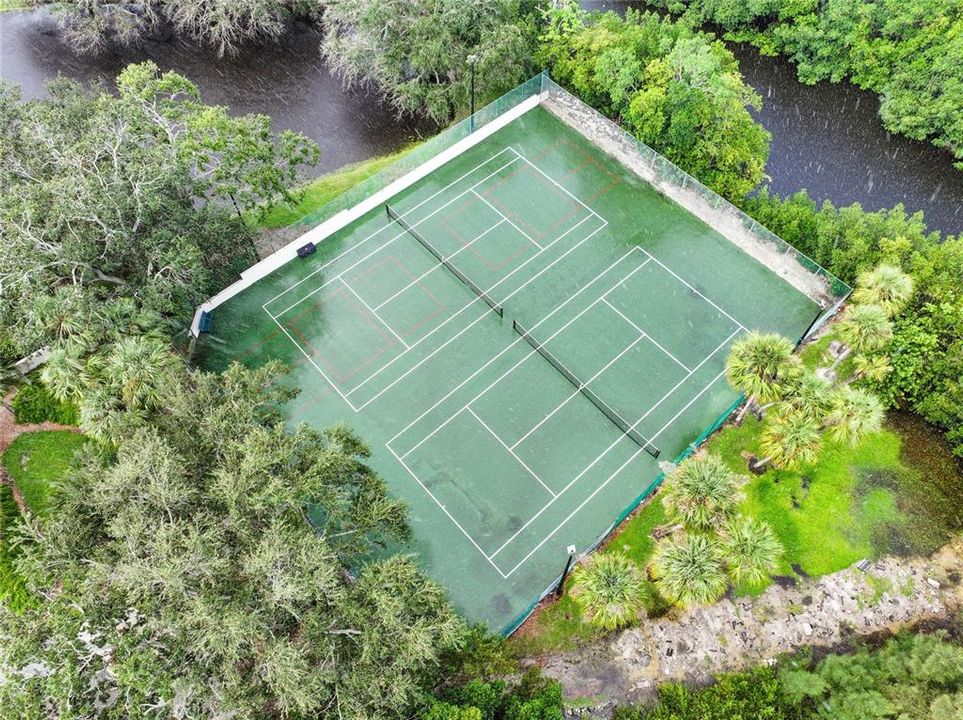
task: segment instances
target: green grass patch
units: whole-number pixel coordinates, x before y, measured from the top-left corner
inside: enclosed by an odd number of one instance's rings
[[[567,594],[557,601],[544,606],[526,623],[522,630],[511,639],[515,652],[522,656],[538,655],[550,652],[575,649],[580,644],[603,636],[605,632],[584,621],[580,608],[572,597]],[[661,501],[655,500],[631,515],[601,553],[622,552],[637,563],[643,574],[655,547],[655,542],[650,536],[652,529],[666,522],[667,518]],[[662,614],[669,608],[658,594],[653,583],[646,581],[644,603],[648,614],[654,617]]]
[[[2,459],[4,466],[20,490],[28,507],[39,516],[43,516],[47,509],[47,500],[52,483],[60,481],[66,477],[74,456],[87,439],[82,434],[69,431],[39,431],[19,435],[3,454]]]
[[[14,10],[26,9],[33,6],[33,0],[0,0],[0,12]]]
[[[12,401],[12,405],[17,423],[21,424],[40,423],[47,421],[67,425],[77,425],[79,421],[79,409],[74,403],[66,401],[60,401],[51,394],[42,383],[35,381],[20,388]]]
[[[884,431],[867,438],[855,448],[828,441],[817,464],[797,472],[770,470],[760,477],[753,477],[745,489],[746,497],[742,509],[744,513],[768,522],[773,528],[786,550],[778,574],[793,574],[795,568],[813,576],[824,575],[844,568],[864,557],[874,557],[882,553],[873,543],[874,528],[882,524],[901,521],[892,493],[884,488],[872,488],[872,492],[862,492],[859,474],[863,472],[894,473],[904,469],[899,459],[900,439],[895,433]],[[741,427],[728,429],[710,441],[710,450],[719,453],[734,470],[746,474],[747,468],[743,454],[755,452],[761,423],[749,416]],[[757,593],[764,587],[751,588]]]
[[[25,503],[34,512],[41,516],[45,513],[51,485],[66,478],[74,456],[86,439],[82,434],[67,431],[41,431],[20,435],[3,454],[0,460],[23,494]],[[22,609],[31,601],[23,579],[14,566],[14,554],[17,550],[11,547],[10,540],[21,517],[9,487],[3,484],[0,488],[0,600],[16,612]]]
[[[747,484],[743,512],[770,523],[786,549],[779,574],[791,574],[797,569],[815,577],[842,569],[865,557],[872,558],[887,554],[925,555],[947,541],[953,531],[960,530],[963,477],[943,466],[943,476],[919,465],[911,455],[925,440],[917,435],[909,438],[903,428],[890,423],[888,428],[863,440],[857,447],[827,441],[818,463],[799,472],[771,470]],[[740,428],[729,428],[712,439],[709,450],[719,453],[735,471],[746,473],[745,454],[756,450],[761,423],[750,416]],[[739,589],[744,592],[760,592],[764,587]],[[942,458],[955,465],[946,450]]]
[[[349,165],[334,172],[321,176],[298,190],[300,200],[294,204],[281,204],[269,209],[262,215],[256,218],[255,223],[259,229],[272,229],[285,227],[316,211],[332,200],[362,181],[375,174],[402,157],[419,144],[414,143],[397,152]]]

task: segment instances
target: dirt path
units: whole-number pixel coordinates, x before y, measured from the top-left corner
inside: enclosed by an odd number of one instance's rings
[[[852,568],[786,588],[774,585],[757,598],[738,598],[681,613],[677,619],[663,618],[651,621],[575,652],[547,657],[538,662],[546,674],[561,681],[567,699],[588,699],[594,711],[580,712],[587,717],[606,717],[613,705],[652,701],[661,682],[684,681],[699,684],[708,683],[715,674],[773,661],[777,657],[806,646],[835,647],[858,637],[887,633],[923,622],[950,619],[963,605],[963,538],[958,538],[927,558],[884,558],[871,565],[865,572]]]
[[[5,452],[19,435],[30,432],[39,431],[55,431],[60,430],[74,432],[80,432],[79,428],[51,422],[28,424],[17,424],[14,414],[8,407],[17,391],[13,389],[4,399],[4,403],[0,405],[0,457]],[[19,488],[0,462],[0,482],[8,486],[21,514],[25,514],[29,511]]]

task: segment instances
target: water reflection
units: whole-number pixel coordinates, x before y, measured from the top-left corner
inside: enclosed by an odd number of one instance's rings
[[[219,59],[216,54],[176,40],[145,42],[140,48],[94,56],[77,57],[59,41],[56,20],[46,11],[0,13],[0,79],[22,85],[25,98],[42,96],[45,82],[59,74],[87,83],[98,81],[110,83],[126,64],[151,59],[164,69],[176,70],[198,84],[205,102],[226,105],[236,114],[253,112],[270,114],[277,129],[290,128],[304,133],[322,145],[320,173],[396,149],[432,129],[423,124],[397,120],[394,114],[366,93],[345,91],[319,59],[319,32],[306,25],[297,25],[279,42],[245,49],[238,57]]]
[[[315,29],[299,24],[280,42],[246,50],[234,59],[218,59],[211,53],[175,40],[144,43],[142,48],[90,58],[74,56],[57,38],[55,21],[44,11],[0,13],[0,78],[21,84],[27,97],[40,96],[45,81],[59,73],[86,82],[98,80],[110,82],[127,63],[150,58],[162,67],[178,71],[196,82],[208,102],[228,105],[236,113],[259,112],[271,115],[277,128],[297,129],[319,142],[323,152],[318,173],[395,149],[414,138],[432,131],[428,126],[409,120],[400,122],[374,98],[364,93],[345,91],[318,58],[319,35]],[[909,211],[924,210],[929,228],[956,234],[963,232],[963,173],[954,168],[949,154],[932,146],[887,133],[877,118],[878,99],[845,83],[805,86],[797,81],[794,67],[784,59],[762,57],[750,46],[732,46],[747,81],[763,96],[763,107],[757,118],[773,133],[772,150],[767,170],[773,190],[784,195],[806,187],[816,200],[830,199],[839,206],[858,201],[867,209],[888,208],[901,201]],[[618,10],[643,4],[599,0],[582,3],[588,8]]]
[[[950,154],[929,144],[890,134],[882,127],[877,114],[879,103],[876,95],[845,83],[835,84],[825,82],[810,86],[798,83],[794,66],[782,58],[763,57],[750,46],[732,46],[745,78],[762,96],[763,106],[756,118],[772,132],[772,147],[767,169],[773,190],[783,195],[806,188],[816,200],[830,199],[837,206],[859,201],[865,209],[889,208],[901,201],[909,211],[923,210],[929,228],[955,234],[963,233],[963,173],[955,169]]]

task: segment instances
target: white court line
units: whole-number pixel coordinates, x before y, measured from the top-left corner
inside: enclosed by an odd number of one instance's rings
[[[645,332],[635,323],[611,303],[608,301],[607,297],[603,297],[602,301],[612,310],[639,332],[645,334]],[[686,371],[691,373],[691,369],[680,361],[652,337],[648,336],[649,340],[666,355],[674,361]]]
[[[394,442],[397,438],[418,422],[489,366],[515,347],[518,343],[525,342],[523,338],[519,336],[495,356],[466,378],[387,441],[387,445]],[[636,249],[632,248],[608,267],[603,270],[551,312],[531,328],[533,330],[553,316],[591,286],[599,279],[627,258]],[[504,377],[520,365],[538,353],[534,349],[529,347],[529,351],[523,359],[517,362],[493,381],[464,405],[462,409],[473,403]],[[594,302],[584,308],[544,342],[547,342],[565,329],[593,307]],[[453,415],[438,426],[405,453],[405,456],[414,450],[451,421]],[[632,272],[639,271],[641,265]],[[625,278],[620,278],[620,282]]]
[[[546,491],[554,498],[557,494],[545,483],[541,479],[500,437],[488,424],[484,422],[470,406],[466,406],[465,410],[473,416],[510,454]]]
[[[391,332],[406,349],[410,349],[410,347],[404,339],[374,310],[343,278],[339,278],[342,284],[382,323],[383,326]]]
[[[586,388],[593,382],[613,364],[620,359],[636,345],[648,336],[641,332],[638,337],[634,340],[624,349],[607,363],[604,367],[583,383],[560,404],[539,421],[511,446],[513,450],[553,416],[565,405],[581,393],[582,388]],[[596,305],[603,297],[593,302],[592,306]],[[545,342],[540,344],[544,346]]]
[[[407,230],[403,229],[389,240],[339,272],[333,277],[327,280],[303,297],[278,313],[275,317],[280,317],[321,290],[328,285],[341,279],[348,272],[375,255],[381,252],[401,237],[409,237]],[[429,219],[469,193],[474,186],[472,186],[447,202],[440,206],[420,220],[412,224],[411,227],[416,227]],[[481,180],[479,183],[483,182],[518,160],[515,158]],[[266,312],[271,313],[264,308]]]
[[[486,311],[446,341],[361,405],[359,410],[364,408],[389,390],[401,380],[414,371],[455,340],[489,315],[490,309]],[[502,302],[505,302],[521,291],[587,241],[607,225],[602,225],[596,229],[542,269],[505,297]],[[412,345],[412,349],[443,327],[449,322],[470,307],[477,306],[476,302],[472,301],[449,317],[442,323]],[[398,355],[358,385],[346,392],[351,394],[387,368],[403,355]],[[485,291],[487,295],[495,288],[541,254],[541,251],[520,265],[514,270]],[[546,250],[552,246],[591,217],[589,215],[547,246]]]
[[[521,153],[516,150],[511,146],[509,146],[517,156],[546,178],[579,204],[601,219],[595,211],[578,197],[546,173],[540,168]]]
[[[263,307],[273,302],[299,285],[325,269],[330,265],[383,231],[396,223],[389,220],[386,224],[360,241],[328,261],[318,268],[271,299],[263,303]],[[506,152],[510,151],[517,156],[517,152],[512,147],[507,146],[448,184],[420,202],[404,213],[403,218],[421,206],[447,190],[499,156]]]
[[[358,410],[348,398],[327,376],[308,353],[302,348],[301,344],[294,339],[283,325],[272,315],[272,319],[284,333],[294,345],[315,368],[319,373],[334,389],[348,405],[353,411],[357,412]]]
[[[680,380],[631,426],[633,430],[655,410],[712,357],[730,341],[733,336],[739,332],[738,328],[708,355],[689,373]],[[559,491],[558,496],[562,495],[615,447],[620,442],[627,436],[622,436],[617,438],[567,485]],[[492,553],[492,559],[508,545],[549,507],[555,500],[550,501],[520,528],[501,546]]]
[[[593,216],[600,220],[602,225],[561,255],[503,299],[504,302],[511,298],[544,273],[589,239],[608,225],[608,222],[589,207],[575,198],[589,213],[537,253],[523,262],[517,267],[486,290],[486,294],[491,294],[491,291],[500,285],[542,254],[543,250],[547,250],[576,229]],[[476,324],[484,319],[487,315],[487,311],[481,315],[427,356],[419,361],[404,373],[359,406],[355,407],[353,403],[348,404],[357,412],[376,400],[400,381],[423,364],[453,341],[466,332]],[[342,393],[340,389],[336,389],[340,396],[349,396],[390,367],[407,354],[408,350],[401,352],[359,383],[344,393]],[[412,344],[410,349],[413,349],[471,307],[477,306],[477,303],[474,299],[451,315],[425,335]],[[499,169],[472,186],[469,190],[462,193],[451,201],[443,206],[444,207],[465,194],[479,184],[498,172],[504,168]],[[531,164],[528,160],[512,147],[505,148],[511,151],[516,157],[512,162],[519,159],[524,159]],[[380,247],[385,247],[390,242]],[[378,251],[369,254],[369,256],[374,254]]]
[[[410,468],[389,446],[389,450],[395,458],[406,470],[452,521],[471,543],[503,578],[508,578],[501,570],[488,556],[471,536],[451,514],[447,509]]]
[[[643,452],[643,448],[639,448],[634,453],[563,520],[537,545],[509,571],[502,574],[505,579],[509,577],[550,539],[564,525],[603,489],[614,478]],[[663,431],[686,409],[711,387],[726,371],[722,371],[709,383],[704,386],[696,396],[692,398],[688,404],[653,437],[656,437]],[[497,551],[490,556],[485,555],[491,563]]]
[[[433,272],[439,269],[444,269],[444,265],[436,264],[430,268],[385,300],[375,307],[375,311],[392,301]],[[506,221],[507,220],[503,218],[466,244],[461,247],[445,259],[449,260],[462,252]]]
[[[659,265],[716,309],[732,321],[741,329],[747,329],[745,326],[707,297],[688,282],[664,264],[657,258],[647,251],[643,249],[642,250],[648,255]]]
[[[541,249],[543,246],[532,238],[523,230],[490,202],[473,188],[472,188],[471,192],[479,199],[511,225],[514,229],[536,246]]]

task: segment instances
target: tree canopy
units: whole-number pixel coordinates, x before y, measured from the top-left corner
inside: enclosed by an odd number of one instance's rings
[[[811,83],[823,80],[838,82],[845,79],[880,94],[880,116],[887,129],[920,140],[928,139],[952,153],[963,170],[963,67],[963,6],[956,0],[883,0],[871,3],[864,0],[803,0],[783,3],[766,0],[649,0],[649,4],[685,13],[687,20],[699,24],[709,23],[723,27],[731,39],[750,41],[766,53],[782,53],[796,63],[800,81]]]
[[[18,560],[37,602],[18,617],[0,608],[0,706],[18,717],[214,717],[259,718],[270,717],[399,718],[423,696],[422,682],[435,671],[440,653],[460,640],[464,627],[448,604],[443,589],[423,576],[409,557],[383,555],[386,548],[408,537],[404,505],[388,496],[384,482],[364,463],[369,449],[343,426],[319,432],[304,426],[288,433],[280,423],[276,404],[292,394],[277,384],[280,367],[272,365],[253,371],[234,366],[222,375],[172,370],[161,412],[132,427],[114,453],[101,446],[90,446],[69,484],[57,490],[50,515],[26,526],[26,545]]]
[[[719,193],[733,200],[740,199],[761,182],[769,148],[769,133],[753,120],[747,108],[758,107],[761,98],[743,82],[734,56],[713,36],[693,30],[688,24],[628,9],[624,18],[613,12],[595,13],[583,12],[575,2],[566,2],[548,10],[536,59],[550,68],[554,77],[603,113],[618,120],[625,129]]]
[[[319,152],[316,144],[294,132],[272,133],[266,115],[230,116],[225,108],[203,104],[196,86],[176,73],[161,73],[153,62],[129,66],[117,77],[116,95],[101,87],[89,92],[67,79],[50,83],[48,99],[21,102],[18,88],[0,84],[0,326],[17,347],[3,353],[29,352],[58,335],[40,320],[54,316],[84,326],[83,304],[100,305],[121,297],[135,298],[143,311],[182,316],[197,302],[226,285],[253,260],[250,233],[238,211],[285,199],[301,165],[315,163]]]
[[[529,0],[480,0],[473,2],[458,0],[341,0],[326,7],[324,17],[324,37],[321,48],[323,57],[346,83],[373,87],[400,113],[420,114],[440,123],[448,122],[456,112],[467,109],[470,103],[470,55],[475,57],[478,99],[491,99],[515,86],[533,72],[531,53],[533,2]]]
[[[234,0],[156,0],[135,5],[114,0],[58,0],[57,5],[65,30],[65,39],[77,52],[88,53],[102,52],[113,45],[130,45],[167,27],[195,41],[215,48],[221,55],[232,52],[245,42],[275,38],[285,30],[290,17],[318,14],[322,4],[321,0]],[[52,4],[54,0],[39,0]]]

